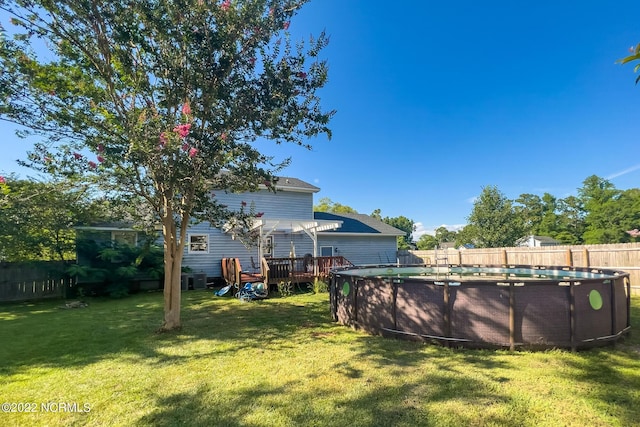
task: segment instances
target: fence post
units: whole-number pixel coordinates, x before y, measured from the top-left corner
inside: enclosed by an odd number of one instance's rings
[[[503,249],[502,252],[502,264],[506,266],[507,264],[508,266],[508,258],[506,249]]]
[[[573,258],[571,249],[570,248],[566,250],[566,263],[567,265],[572,267],[573,265]]]
[[[590,266],[589,253],[588,248],[585,247],[583,250],[584,266],[584,267],[588,267]]]

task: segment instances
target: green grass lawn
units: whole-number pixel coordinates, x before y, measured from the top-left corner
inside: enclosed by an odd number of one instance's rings
[[[158,426],[191,425],[214,426],[550,426],[640,426],[640,334],[636,331],[618,346],[573,353],[566,351],[524,352],[461,350],[371,336],[333,323],[329,317],[328,294],[303,294],[244,304],[230,297],[216,298],[211,291],[188,291],[183,298],[183,329],[177,333],[155,334],[162,317],[162,294],[141,294],[120,300],[93,299],[87,308],[59,309],[60,301],[0,305],[0,403],[15,402],[13,409],[32,409],[35,413],[0,413],[0,425],[51,426],[86,425]],[[632,325],[640,325],[640,297],[633,297]]]

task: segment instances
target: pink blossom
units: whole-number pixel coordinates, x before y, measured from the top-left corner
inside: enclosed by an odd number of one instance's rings
[[[188,153],[189,157],[192,158],[196,156],[198,152],[198,149],[194,148],[191,148]]]
[[[178,133],[182,139],[189,135],[191,124],[189,123],[184,123],[186,124],[181,124],[176,126],[173,130],[173,131]]]
[[[298,72],[297,74],[297,78],[298,77],[302,79],[305,79],[307,76],[308,75],[304,72]]]
[[[75,152],[73,154],[75,159],[77,160],[82,159],[83,156],[79,153]]]
[[[264,214],[264,212],[259,212],[254,216],[257,218],[259,218],[263,216]]]
[[[245,207],[247,204],[245,201],[241,201],[241,206]]]
[[[188,102],[186,102],[183,106],[181,112],[185,115],[189,115],[191,114],[191,110],[190,106]]]
[[[253,57],[249,59],[249,63],[253,66],[255,64],[256,60],[257,59]]]
[[[98,162],[103,163],[105,159],[102,156],[98,155],[97,158]]]
[[[90,168],[94,169],[98,166],[97,165],[95,162],[91,161],[89,161],[88,164]]]
[[[272,6],[269,10],[269,16],[272,16],[274,12],[274,8]]]
[[[97,149],[98,152],[103,152],[104,150],[104,145],[102,144],[98,144]]]
[[[182,148],[183,151],[188,151],[190,147],[188,143],[183,143]]]
[[[222,10],[227,11],[229,9],[230,5],[230,0],[224,0],[221,4],[220,6]]]
[[[636,237],[640,237],[640,230],[636,229],[631,230],[625,232],[629,234],[629,235],[635,238]]]
[[[286,30],[288,30],[290,25],[290,21],[286,21],[283,25],[283,29]]]
[[[6,182],[6,180],[4,176],[0,176],[0,184],[5,184]]]
[[[162,132],[159,137],[160,143],[161,146],[165,146],[167,142],[167,137],[165,132]]]
[[[53,160],[49,157],[44,157],[44,161],[48,162],[48,163],[52,161]]]
[[[222,141],[226,141],[227,137],[227,136],[226,132],[223,132],[220,137],[220,138]]]

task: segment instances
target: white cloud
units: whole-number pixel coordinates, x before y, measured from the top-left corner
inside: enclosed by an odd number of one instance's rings
[[[422,235],[427,234],[434,236],[436,228],[444,227],[450,231],[460,231],[467,224],[452,224],[454,225],[443,224],[436,226],[425,226],[422,222],[417,222],[414,224],[416,228],[412,235],[414,241],[417,241]]]
[[[415,230],[412,234],[413,240],[416,241],[423,235],[425,234],[429,234],[434,235],[433,230],[427,229],[421,222],[417,222],[413,225],[415,225]]]
[[[605,179],[610,180],[632,172],[637,170],[640,169],[640,164],[636,165],[618,172],[612,174],[606,177],[605,178]]]

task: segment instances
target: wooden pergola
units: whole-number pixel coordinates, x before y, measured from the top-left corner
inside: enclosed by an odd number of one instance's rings
[[[342,221],[322,220],[303,220],[281,219],[264,219],[260,218],[255,220],[253,225],[252,230],[259,230],[258,258],[262,259],[264,255],[264,246],[266,238],[277,231],[291,233],[303,233],[310,237],[313,243],[313,257],[318,257],[317,233],[319,232],[337,229],[342,226]],[[296,254],[290,254],[293,256]]]

